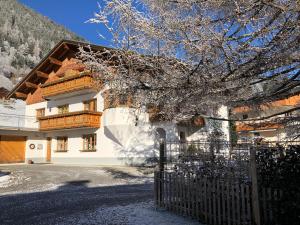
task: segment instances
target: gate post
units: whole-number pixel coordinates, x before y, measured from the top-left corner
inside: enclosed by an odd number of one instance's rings
[[[254,223],[256,225],[261,225],[260,211],[259,200],[258,184],[257,177],[256,155],[256,150],[252,145],[250,148],[250,172],[252,184],[251,186],[252,198],[252,208]]]

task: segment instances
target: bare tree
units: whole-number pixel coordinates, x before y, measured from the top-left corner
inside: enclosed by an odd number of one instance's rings
[[[216,108],[222,105],[235,106],[243,104],[254,105],[271,102],[276,99],[288,96],[299,91],[300,61],[300,2],[295,0],[107,0],[103,6],[89,22],[103,24],[111,32],[114,49],[107,48],[103,51],[94,52],[90,49],[82,48],[80,57],[94,72],[102,85],[106,85],[117,94],[127,93],[133,96],[134,103],[141,108],[151,105],[167,119],[181,119],[188,118],[194,115],[201,115],[205,117],[214,117]]]

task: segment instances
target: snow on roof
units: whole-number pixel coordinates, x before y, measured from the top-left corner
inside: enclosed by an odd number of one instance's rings
[[[2,87],[8,90],[11,90],[13,88],[13,84],[12,83],[8,78],[3,75],[0,75],[0,88]]]

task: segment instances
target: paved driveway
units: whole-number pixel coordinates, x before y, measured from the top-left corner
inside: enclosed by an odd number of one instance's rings
[[[1,165],[0,171],[9,173],[9,177],[0,184],[0,224],[26,225],[47,224],[62,224],[62,218],[76,218],[76,215],[93,211],[102,207],[116,207],[121,205],[139,204],[139,202],[146,202],[153,199],[153,188],[151,175],[144,175],[139,171],[133,168],[115,167],[94,167],[72,166],[46,165]],[[82,223],[69,221],[67,224],[127,224],[125,223],[84,222]]]

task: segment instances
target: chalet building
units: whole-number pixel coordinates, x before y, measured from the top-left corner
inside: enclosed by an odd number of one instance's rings
[[[26,101],[24,117],[26,117],[24,127],[31,130],[24,141],[24,148],[19,147],[18,151],[24,154],[24,161],[32,160],[36,163],[48,162],[57,163],[84,164],[108,164],[112,165],[123,164],[138,164],[158,156],[158,139],[162,137],[165,141],[192,140],[205,139],[210,130],[209,121],[199,117],[188,124],[179,124],[168,121],[156,121],[151,119],[151,113],[147,112],[136,113],[136,109],[132,105],[130,98],[116,98],[112,100],[106,97],[107,90],[95,90],[93,75],[75,56],[78,51],[78,46],[88,46],[84,43],[64,40],[55,46],[43,60],[18,84],[8,93],[8,98],[19,99]],[[228,122],[220,122],[221,127],[224,131],[224,138],[228,141]],[[221,116],[228,116],[226,107],[221,107],[219,111]],[[104,47],[91,45],[92,50],[102,51]],[[158,138],[157,133],[161,134]]]
[[[236,124],[236,130],[238,134],[239,141],[251,141],[255,139],[262,139],[262,141],[271,142],[277,142],[293,140],[293,127],[299,126],[298,122],[291,122],[287,123],[283,121],[289,120],[293,121],[293,118],[300,116],[299,111],[295,111],[284,114],[281,114],[277,116],[268,119],[256,121],[238,122]],[[267,117],[300,106],[300,94],[296,94],[284,99],[277,100],[267,104],[256,107],[238,107],[233,110],[233,113],[236,119],[253,119],[261,117]]]

